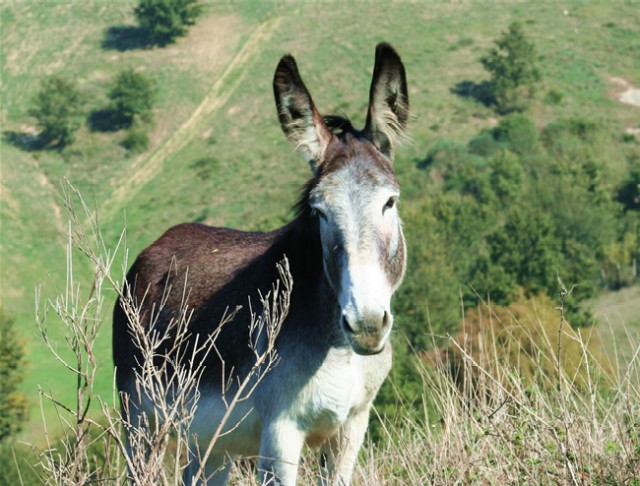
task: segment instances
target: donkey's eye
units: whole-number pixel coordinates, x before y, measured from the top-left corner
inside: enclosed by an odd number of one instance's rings
[[[325,213],[321,210],[317,208],[314,208],[313,211],[318,217],[326,221],[327,219],[327,217]]]
[[[393,208],[395,205],[397,201],[397,197],[393,196],[388,199],[383,208],[383,214],[389,209]]]

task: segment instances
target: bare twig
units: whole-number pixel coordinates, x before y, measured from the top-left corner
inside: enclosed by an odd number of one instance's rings
[[[100,231],[97,213],[88,206],[78,191],[65,180],[61,196],[69,218],[67,237],[67,276],[65,288],[57,297],[43,302],[37,290],[37,322],[43,341],[56,360],[74,377],[76,393],[74,404],[65,403],[50,392],[40,391],[40,397],[55,406],[65,437],[55,446],[50,440],[45,421],[46,451],[40,455],[40,464],[53,485],[75,485],[117,480],[125,475],[136,485],[181,485],[181,472],[185,468],[183,451],[188,450],[192,438],[189,431],[199,397],[199,384],[208,354],[215,350],[215,340],[225,325],[233,319],[239,309],[226,314],[215,332],[205,337],[191,334],[189,324],[193,311],[188,305],[189,289],[188,272],[181,283],[170,277],[161,298],[152,308],[149,322],[142,323],[141,313],[146,295],[137,303],[125,278],[127,251],[122,248],[126,236],[123,231],[114,250],[109,250]],[[229,384],[224,384],[226,412],[201,459],[201,465],[206,462],[218,438],[236,429],[240,423],[228,423],[237,404],[247,399],[268,371],[277,364],[276,339],[288,311],[292,282],[286,258],[278,266],[279,278],[267,295],[261,297],[260,312],[252,313],[248,339],[256,363],[246,376],[236,376],[231,369]],[[140,352],[136,374],[135,401],[126,394],[121,396],[123,415],[115,407],[98,398],[99,408],[95,410],[94,385],[99,364],[94,353],[95,342],[104,319],[105,290],[114,291],[119,297],[119,304],[127,316],[131,338]],[[93,266],[93,278],[85,295],[75,275],[73,249],[79,250]],[[56,349],[49,337],[48,325],[49,311],[53,312],[67,332],[66,340],[70,356]],[[181,301],[176,318],[161,326],[160,316],[176,283],[180,285]],[[94,443],[89,438],[93,429],[106,438],[106,463],[93,465],[89,448]],[[122,274],[116,277],[112,268],[118,254],[123,256]],[[132,409],[142,402],[151,404],[151,415]],[[122,439],[122,428],[127,431],[128,443]],[[201,466],[196,478],[204,479]],[[126,464],[127,473],[119,466]],[[230,383],[237,383],[231,391]]]

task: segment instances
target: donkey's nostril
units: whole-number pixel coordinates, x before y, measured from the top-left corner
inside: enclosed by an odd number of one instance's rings
[[[344,314],[342,317],[342,324],[344,329],[350,333],[355,333],[355,331],[349,323],[346,316]]]

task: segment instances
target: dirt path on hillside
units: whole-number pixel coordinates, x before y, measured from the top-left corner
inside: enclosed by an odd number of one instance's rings
[[[610,77],[609,80],[618,87],[613,94],[613,95],[619,102],[636,108],[640,108],[640,89],[635,87],[625,79],[620,77]],[[634,135],[640,139],[640,127],[636,126],[634,127],[628,127],[625,132]]]
[[[233,59],[200,104],[194,111],[188,120],[184,123],[162,144],[153,151],[151,155],[143,156],[134,163],[127,177],[104,204],[105,212],[113,216],[113,211],[119,211],[124,203],[128,200],[145,184],[151,180],[161,171],[164,160],[184,147],[199,133],[198,126],[216,111],[223,106],[244,79],[248,71],[247,65],[249,61],[271,37],[280,23],[280,17],[261,24],[253,33]]]
[[[619,77],[610,77],[609,80],[621,88],[615,94],[616,98],[621,102],[625,104],[631,105],[636,107],[640,107],[640,89],[634,87],[628,81],[623,78]]]

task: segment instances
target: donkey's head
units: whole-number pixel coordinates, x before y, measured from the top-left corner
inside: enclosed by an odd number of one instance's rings
[[[278,65],[274,79],[274,91],[281,125],[288,138],[308,159],[315,174],[308,187],[306,203],[312,214],[318,219],[325,275],[340,305],[342,329],[354,351],[360,354],[374,354],[383,350],[390,334],[393,318],[390,309],[391,296],[401,282],[405,270],[406,250],[398,211],[399,185],[392,168],[394,149],[404,137],[408,116],[408,97],[404,67],[397,53],[386,43],[377,46],[366,125],[362,131],[355,130],[347,120],[335,117],[323,118],[316,108],[307,89],[301,79],[294,58],[286,55]],[[341,133],[333,132],[340,127]]]

